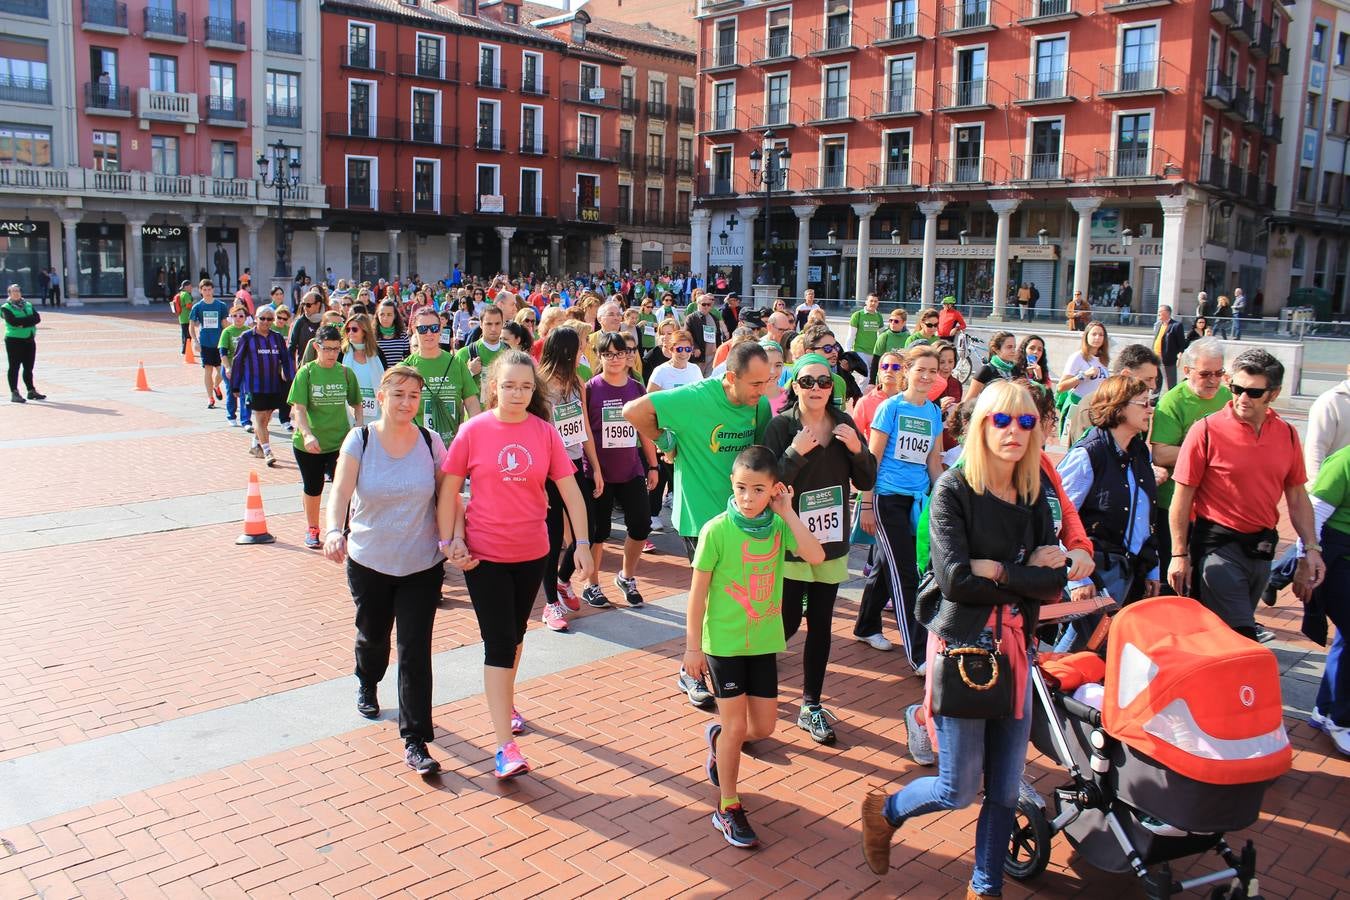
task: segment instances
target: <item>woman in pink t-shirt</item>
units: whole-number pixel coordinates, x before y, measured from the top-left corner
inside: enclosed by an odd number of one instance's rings
[[[577,534],[589,534],[586,507],[561,437],[551,422],[550,410],[530,356],[518,351],[505,351],[495,360],[486,378],[487,410],[461,426],[443,463],[445,478],[438,497],[438,528],[450,564],[462,569],[485,647],[484,686],[497,743],[496,777],[511,778],[530,770],[513,737],[524,730],[524,721],[514,707],[514,683],[524,636],[545,570],[547,496],[544,484],[554,481]],[[575,565],[581,578],[590,576],[591,554],[578,552]],[[459,498],[465,479],[471,479],[472,491],[466,508]]]

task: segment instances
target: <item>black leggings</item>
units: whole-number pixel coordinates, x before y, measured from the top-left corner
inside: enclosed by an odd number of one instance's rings
[[[294,456],[302,478],[302,490],[304,495],[312,497],[321,496],[326,476],[334,477],[339,451],[313,453],[293,447]]]
[[[8,382],[11,392],[17,392],[21,366],[23,369],[23,381],[30,392],[35,391],[33,376],[36,348],[35,338],[20,338],[6,337],[5,341],[8,363]]]
[[[658,459],[658,481],[656,487],[649,492],[650,508],[650,516],[654,518],[660,515],[663,503],[663,497],[668,488],[673,490],[673,465],[662,459]]]
[[[882,633],[882,613],[887,599],[893,599],[907,655],[912,667],[916,668],[926,660],[927,631],[915,618],[914,609],[918,584],[915,537],[910,520],[911,508],[915,499],[904,495],[891,495],[874,493],[874,511],[877,523],[876,546],[881,550],[881,560],[865,583],[854,631],[855,636],[862,638]]]
[[[511,563],[484,561],[464,573],[465,581],[478,622],[484,645],[484,662],[487,667],[514,668],[516,648],[522,643],[545,570],[546,557],[530,561]]]
[[[800,627],[804,611],[807,627],[803,650],[803,687],[802,696],[804,704],[819,704],[831,648],[833,612],[839,589],[839,584],[808,582],[785,579],[783,589],[782,617],[786,639],[790,640]],[[806,606],[803,612],[803,598]]]
[[[645,541],[651,533],[651,517],[648,513],[648,493],[646,489],[646,478],[641,476],[626,482],[606,482],[602,496],[596,499],[589,514],[592,542],[608,541],[612,533],[612,514],[616,501],[622,510],[628,540]]]
[[[564,522],[567,513],[560,494],[553,480],[548,480],[545,485],[549,503],[546,522],[549,542],[549,551],[545,558],[543,585],[546,603],[558,603],[557,581],[569,581],[575,570],[574,554],[578,535],[573,527],[573,542],[563,547]],[[576,481],[586,506],[588,523],[594,521],[593,497],[594,483],[581,472],[579,461],[574,463]]]

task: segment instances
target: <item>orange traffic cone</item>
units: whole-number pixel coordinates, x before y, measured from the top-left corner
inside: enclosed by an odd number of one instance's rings
[[[266,544],[275,542],[275,538],[268,532],[264,513],[259,480],[256,472],[250,471],[244,518],[244,532],[235,542],[239,545]]]
[[[136,377],[135,391],[150,391],[144,367],[143,362],[138,362],[138,369]]]
[[[185,343],[184,358],[185,364],[192,365],[196,365],[197,363],[193,349],[191,340],[189,340]]]

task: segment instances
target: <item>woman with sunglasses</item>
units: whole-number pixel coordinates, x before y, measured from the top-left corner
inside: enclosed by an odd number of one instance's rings
[[[648,391],[665,390],[700,381],[703,377],[701,370],[691,362],[695,349],[692,333],[683,329],[673,329],[666,337],[666,351],[669,358],[667,362],[658,364],[651,374],[648,384]]]
[[[456,355],[443,350],[439,342],[441,327],[439,316],[432,307],[424,307],[414,314],[410,343],[412,352],[401,362],[418,370],[424,380],[423,398],[424,414],[419,423],[440,435],[444,444],[449,448],[461,422],[481,412],[478,384],[463,361]]]
[[[288,308],[281,307],[276,310],[276,320],[274,324],[274,330],[281,334],[283,338],[289,338],[293,315]]]
[[[813,565],[788,552],[783,565],[782,619],[786,638],[790,640],[806,617],[807,631],[802,657],[803,675],[802,705],[796,724],[820,744],[833,744],[837,738],[830,722],[836,718],[821,705],[824,680],[829,659],[834,607],[840,584],[847,580],[850,525],[848,503],[853,488],[865,491],[874,487],[877,465],[850,417],[833,404],[834,378],[827,358],[811,352],[797,362],[792,390],[796,402],[770,421],[763,442],[779,460],[779,480],[793,490],[792,506],[825,550],[825,562]]]
[[[902,308],[896,308],[887,315],[886,324],[884,328],[878,332],[874,346],[874,353],[878,356],[890,352],[902,352],[910,336],[907,326],[907,312]],[[878,379],[874,366],[869,379],[874,382]]]
[[[855,639],[884,652],[894,647],[883,634],[882,613],[888,600],[893,601],[910,665],[923,675],[926,633],[914,614],[918,581],[915,544],[918,522],[932,484],[942,474],[941,443],[942,420],[937,406],[926,397],[938,373],[937,352],[929,345],[917,345],[906,352],[903,392],[882,402],[870,427],[869,448],[878,462],[875,490],[865,490],[860,493],[861,529],[875,536],[882,560],[865,582],[854,630]]]
[[[355,372],[337,361],[345,342],[342,334],[336,326],[326,325],[321,327],[315,339],[318,358],[297,370],[286,401],[291,407],[296,427],[293,439],[293,451],[302,480],[302,503],[307,525],[305,545],[311,549],[320,549],[319,520],[321,497],[325,480],[335,476],[338,453],[351,426],[347,411],[348,406],[356,427],[360,428],[364,423],[362,392]]]
[[[537,309],[532,306],[527,305],[521,307],[516,313],[513,321],[522,326],[533,336],[536,329],[539,314]]]
[[[655,305],[651,297],[643,299],[638,309],[637,321],[638,325],[640,349],[644,356],[657,347],[658,322],[655,312]],[[666,297],[671,297],[673,302],[675,294],[667,293],[662,296],[663,305]]]
[[[1127,375],[1115,375],[1103,380],[1090,400],[1089,419],[1095,427],[1064,456],[1057,468],[1070,501],[1075,505],[1094,546],[1094,564],[1107,592],[1121,605],[1160,593],[1159,554],[1152,527],[1156,498],[1156,485],[1147,438],[1152,422],[1155,403],[1147,383]],[[1097,614],[1069,623],[1054,649],[1060,653],[1081,650],[1101,617]],[[1071,591],[1085,586],[1084,582],[1070,582]]]
[[[1000,331],[991,336],[988,346],[990,353],[987,361],[975,374],[969,386],[968,399],[975,400],[988,385],[998,380],[1010,380],[1013,376],[1014,368],[1018,358],[1018,348],[1015,335],[1010,332]]]
[[[1050,376],[1050,367],[1045,342],[1040,336],[1032,334],[1023,338],[1019,344],[1017,358],[1013,368],[1013,378],[1025,378],[1039,385],[1053,395],[1054,383]]]
[[[376,400],[376,395],[384,373],[385,367],[379,354],[375,336],[375,328],[370,316],[359,314],[349,319],[344,326],[341,360],[343,365],[355,374],[362,397],[363,421],[368,424],[378,421],[380,414],[380,408]]]
[[[966,897],[996,897],[1001,894],[1007,853],[1032,724],[1029,669],[1040,605],[1057,599],[1065,584],[1065,555],[1057,543],[1032,433],[1039,423],[1035,405],[1025,387],[997,381],[976,401],[963,464],[944,473],[934,486],[930,521],[933,579],[918,602],[918,616],[929,632],[928,657],[931,661],[947,645],[999,646],[1013,669],[998,676],[1012,680],[1012,708],[1006,717],[983,719],[936,715],[931,708],[931,691],[925,701],[930,729],[940,738],[939,774],[916,779],[891,796],[873,790],[860,804],[863,850],[868,867],[879,876],[889,872],[892,837],[910,818],[968,806],[984,793],[975,839],[975,867]]]

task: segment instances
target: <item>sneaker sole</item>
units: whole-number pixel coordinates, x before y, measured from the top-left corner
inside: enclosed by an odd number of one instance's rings
[[[705,772],[710,783],[714,786],[720,787],[720,780],[717,771],[715,745],[716,739],[720,736],[721,728],[720,723],[710,723],[705,730],[705,741],[709,749],[707,758],[705,762]]]
[[[832,745],[836,743],[837,739],[837,735],[832,732],[827,735],[818,735],[810,730],[809,726],[799,721],[797,725],[801,730],[806,731],[813,741],[822,745]]]
[[[522,763],[521,765],[511,770],[504,772],[496,772],[495,776],[499,781],[503,781],[512,779],[528,773],[530,771],[530,767],[528,763]]]
[[[711,818],[715,828],[721,833],[729,845],[743,849],[749,849],[757,847],[759,842],[757,838],[750,842],[739,841],[733,837],[731,833],[724,829],[720,816],[716,813],[713,813]]]
[[[377,708],[369,712],[359,709],[357,710],[358,714],[365,718],[373,720],[378,718],[380,714],[380,710]]]
[[[431,765],[419,768],[409,764],[409,768],[418,774],[424,776],[429,776],[441,773],[441,767],[439,763],[433,763]]]

